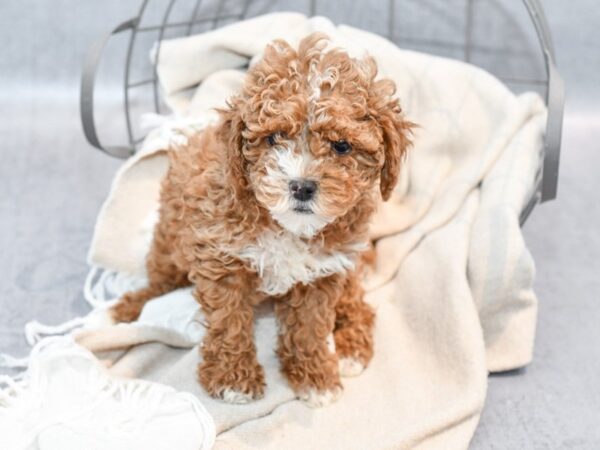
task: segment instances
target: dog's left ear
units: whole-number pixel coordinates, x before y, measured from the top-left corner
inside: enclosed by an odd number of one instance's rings
[[[231,180],[239,195],[246,191],[247,183],[244,173],[244,158],[242,153],[244,144],[243,133],[245,127],[242,116],[243,100],[238,96],[234,96],[228,100],[226,108],[217,110],[221,117],[221,122],[218,131],[219,138],[226,148],[228,165],[231,173]]]
[[[378,101],[375,107],[379,125],[383,133],[384,149],[384,156],[385,158],[380,177],[380,189],[383,200],[388,200],[397,182],[400,170],[400,166],[403,158],[411,143],[410,137],[412,128],[416,125],[404,119],[398,99],[393,97],[395,90],[395,84],[390,80],[380,80],[374,83],[374,87]]]

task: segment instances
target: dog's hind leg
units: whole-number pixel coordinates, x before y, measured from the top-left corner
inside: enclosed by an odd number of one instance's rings
[[[112,318],[117,322],[131,322],[138,318],[145,304],[154,298],[174,290],[191,284],[188,279],[187,272],[182,271],[173,261],[172,254],[174,246],[172,234],[165,232],[164,225],[161,221],[156,228],[151,249],[146,259],[147,274],[149,283],[147,287],[134,291],[128,292],[122,296],[116,305],[112,307],[111,312]]]
[[[336,321],[334,333],[335,346],[339,361],[340,376],[355,376],[361,373],[370,361],[373,355],[373,330],[375,315],[372,309],[363,299],[364,291],[356,274],[350,274],[345,283],[344,292],[336,304]]]

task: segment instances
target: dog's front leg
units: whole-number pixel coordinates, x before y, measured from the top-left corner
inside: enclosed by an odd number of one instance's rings
[[[364,291],[360,284],[359,275],[352,273],[346,280],[343,293],[336,305],[336,322],[334,334],[336,350],[339,360],[339,368],[341,376],[355,376],[361,373],[370,361],[373,355],[373,330],[375,319],[375,315],[372,308],[364,301]]]
[[[332,334],[335,322],[335,305],[342,291],[344,281],[341,276],[335,275],[314,281],[311,285],[296,285],[288,295],[275,303],[275,310],[279,323],[280,332],[278,350],[282,371],[299,397],[312,407],[320,407],[336,401],[342,391],[338,369],[338,360],[332,345]]]
[[[202,361],[197,368],[200,382],[211,396],[233,403],[245,403],[263,396],[265,387],[264,371],[257,361],[253,333],[254,314],[247,281],[247,274],[241,272],[232,274],[215,281],[197,276],[196,283],[195,296],[201,305],[207,321],[207,331],[201,346]]]

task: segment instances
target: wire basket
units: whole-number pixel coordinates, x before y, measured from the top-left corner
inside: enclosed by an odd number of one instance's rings
[[[151,48],[155,45],[155,62],[160,60],[160,45],[162,40],[204,32],[247,18],[274,11],[296,11],[311,15],[323,15],[336,22],[376,31],[401,47],[466,61],[479,66],[496,76],[515,92],[535,90],[545,98],[548,112],[543,163],[539,170],[537,187],[521,215],[521,222],[525,220],[538,202],[554,199],[556,195],[564,98],[563,82],[556,69],[554,52],[550,32],[539,0],[388,0],[384,1],[322,0],[297,1],[289,0],[143,0],[136,16],[120,24],[96,42],[89,51],[84,66],[81,89],[81,116],[85,136],[91,145],[113,156],[126,158],[135,153],[145,136],[139,128],[139,117],[145,112],[167,113],[168,109],[162,99],[156,71],[148,56]],[[94,87],[97,70],[103,56],[104,47],[112,36],[128,32],[123,82],[124,125],[127,145],[104,145],[100,143],[94,121]]]

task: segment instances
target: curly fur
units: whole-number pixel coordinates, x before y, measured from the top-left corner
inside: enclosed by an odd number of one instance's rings
[[[397,99],[393,97],[395,87],[390,80],[376,80],[376,64],[371,58],[355,60],[339,49],[326,50],[327,40],[323,35],[314,34],[304,39],[296,51],[284,41],[276,41],[267,47],[263,59],[249,70],[244,87],[221,112],[222,122],[192,138],[185,146],[170,152],[170,168],[162,185],[159,220],[147,262],[149,286],[126,294],[111,311],[116,321],[135,321],[147,300],[192,282],[195,295],[206,317],[207,332],[201,346],[202,360],[197,371],[201,383],[210,395],[234,402],[243,402],[263,396],[265,387],[264,371],[257,361],[253,338],[254,306],[267,299],[273,299],[280,330],[277,352],[283,372],[295,392],[313,406],[321,406],[336,399],[341,391],[339,364],[352,374],[367,366],[373,355],[373,330],[375,315],[364,301],[359,279],[363,254],[368,258],[368,222],[375,209],[378,195],[388,199],[395,184],[412,124],[404,119]],[[293,179],[309,179],[318,182],[317,195],[303,206],[310,211],[297,212],[298,202],[291,197],[289,183]],[[335,154],[330,143],[341,140],[349,142],[353,148],[348,155]],[[327,344],[333,331],[335,351]]]

